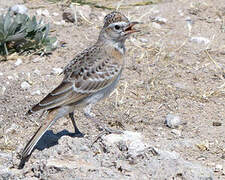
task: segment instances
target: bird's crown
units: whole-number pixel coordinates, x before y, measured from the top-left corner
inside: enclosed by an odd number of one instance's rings
[[[128,23],[129,21],[127,17],[121,13],[116,11],[115,11],[111,12],[112,13],[106,15],[104,18],[104,26],[103,26],[104,28],[113,23],[118,22],[126,22]]]

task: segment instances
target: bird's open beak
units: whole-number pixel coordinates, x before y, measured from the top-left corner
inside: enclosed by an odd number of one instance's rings
[[[133,26],[137,24],[141,24],[140,23],[135,21],[136,22],[130,22],[128,26],[124,28],[126,29],[123,31],[127,34],[131,34],[136,32],[140,32],[140,30],[135,29]]]

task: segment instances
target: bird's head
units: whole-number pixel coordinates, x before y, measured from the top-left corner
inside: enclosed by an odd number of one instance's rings
[[[122,14],[122,13],[114,11],[114,12],[111,13],[105,16],[104,21],[104,25],[99,37],[99,39],[112,40],[110,41],[119,42],[125,42],[125,41],[130,34],[137,32],[139,32],[140,31],[136,29],[135,30],[134,25],[138,24],[138,22],[130,22],[127,17]]]

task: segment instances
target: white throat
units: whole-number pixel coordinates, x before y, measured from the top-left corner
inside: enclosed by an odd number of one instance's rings
[[[124,55],[125,53],[125,47],[123,43],[119,42],[115,42],[112,44],[114,48],[118,50],[120,53]]]

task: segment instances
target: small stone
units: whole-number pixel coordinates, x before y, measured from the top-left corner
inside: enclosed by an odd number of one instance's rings
[[[166,117],[165,123],[168,127],[172,128],[176,128],[177,127],[181,124],[181,120],[179,116],[177,115],[172,114],[168,114]]]
[[[142,38],[138,39],[143,43],[147,43],[149,41],[146,39]]]
[[[41,10],[43,9],[38,9],[36,12],[37,15],[40,16],[42,15],[48,17],[50,16],[48,10],[47,9]]]
[[[57,75],[63,72],[63,69],[61,68],[53,68],[52,71],[53,69],[52,73],[55,75]]]
[[[174,130],[171,130],[171,134],[172,133],[178,136],[181,136],[181,131],[176,129],[172,129]]]
[[[14,79],[13,76],[8,76],[7,77],[9,80],[13,80]]]
[[[57,25],[65,25],[65,21],[63,20],[59,21],[54,21],[53,23]]]
[[[30,84],[25,81],[21,83],[21,88],[24,89],[29,89],[31,87]]]
[[[36,90],[36,91],[31,92],[31,95],[40,95],[41,93],[41,91],[40,90]]]
[[[213,122],[213,126],[221,126],[223,124],[220,122]]]
[[[4,75],[2,74],[4,73],[0,72],[0,76]]]
[[[40,61],[41,60],[38,56],[37,58],[35,58],[31,61],[35,63],[36,63]]]
[[[40,71],[37,69],[35,69],[34,72],[34,74],[40,75]]]
[[[28,9],[25,5],[21,5],[17,4],[18,5],[15,5],[8,9],[13,12],[15,13],[13,14],[19,14],[17,13],[22,14],[27,14]]]
[[[190,40],[192,42],[200,44],[205,44],[206,45],[211,41],[207,38],[203,37],[191,37]]]
[[[223,166],[221,164],[217,164],[214,171],[217,172],[219,172],[223,170]]]
[[[56,12],[53,12],[52,15],[54,16],[58,16],[60,14]]]
[[[5,94],[6,88],[7,87],[3,86],[1,88],[0,94],[3,95]]]
[[[22,62],[22,59],[18,58],[14,65],[16,66],[20,66],[18,65],[22,64],[23,60]]]

